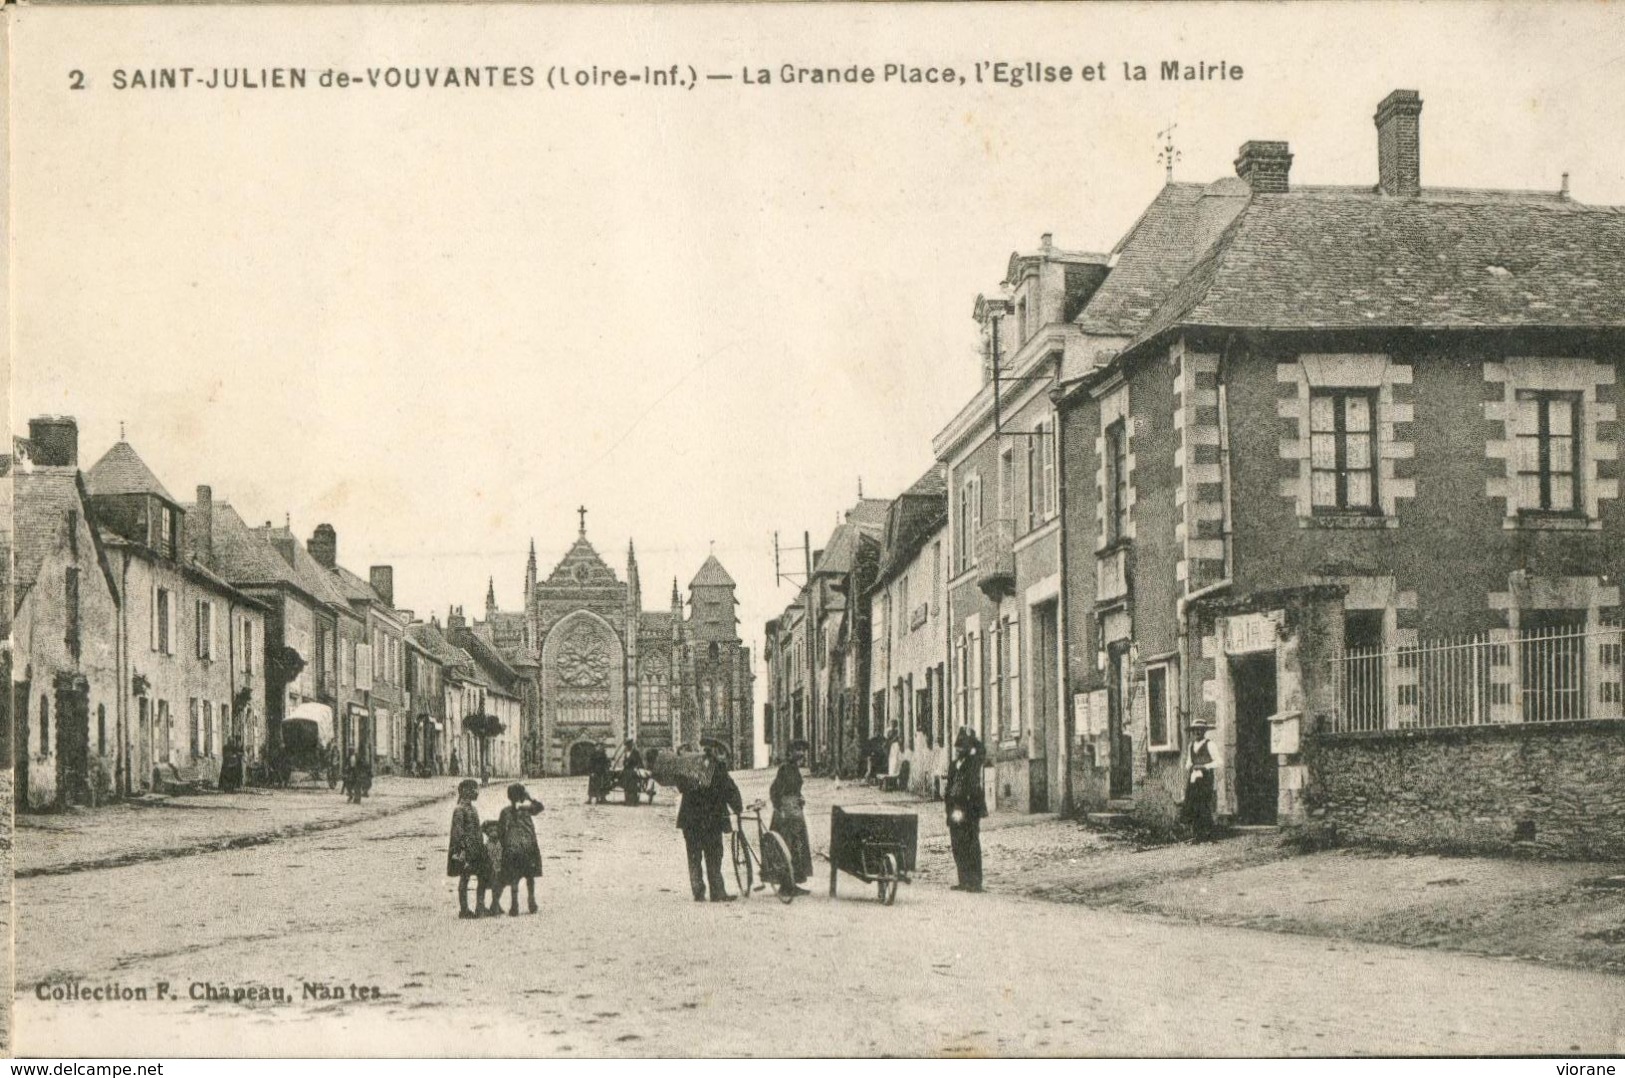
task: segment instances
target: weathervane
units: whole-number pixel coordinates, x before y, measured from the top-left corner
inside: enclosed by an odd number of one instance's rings
[[[1164,142],[1158,154],[1158,160],[1164,164],[1166,183],[1173,183],[1174,164],[1181,158],[1181,153],[1175,146],[1173,140],[1173,133],[1178,124],[1172,122],[1163,130],[1158,132],[1157,137]]]

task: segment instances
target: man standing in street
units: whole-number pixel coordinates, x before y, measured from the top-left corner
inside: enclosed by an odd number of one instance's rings
[[[677,817],[677,827],[683,832],[691,886],[694,901],[705,901],[708,883],[711,902],[733,902],[737,896],[727,895],[722,870],[722,836],[732,831],[732,816],[743,810],[742,797],[723,760],[711,747],[707,745],[700,779],[697,785],[684,790]]]
[[[952,849],[959,881],[952,889],[976,893],[982,892],[982,853],[980,843],[980,819],[987,815],[986,800],[982,784],[983,760],[980,742],[968,728],[961,728],[955,742],[955,757],[949,766],[944,799]]]

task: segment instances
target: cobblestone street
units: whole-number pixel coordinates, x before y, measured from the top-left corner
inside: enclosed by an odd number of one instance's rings
[[[690,902],[670,790],[650,808],[584,807],[580,780],[544,780],[531,788],[550,808],[539,820],[546,866],[538,916],[461,922],[443,864],[451,798],[347,826],[253,846],[18,881],[16,1049],[27,1054],[172,1054],[182,1045],[235,1054],[485,1054],[629,1055],[712,1054],[1257,1054],[1610,1053],[1625,1050],[1625,985],[1615,976],[1438,952],[1190,924],[996,893],[973,897],[948,891],[952,868],[942,851],[940,805],[921,805],[921,874],[889,910],[875,902],[873,889],[843,875],[837,900],[827,898],[827,864],[818,861],[812,896],[785,907],[765,894],[725,907]],[[42,1001],[39,987],[74,983],[148,988],[145,1004]],[[814,844],[821,847],[828,803],[904,802],[864,788],[813,783]],[[288,1001],[231,1003],[192,999],[193,985],[282,989]],[[765,792],[766,774],[740,775],[747,800]],[[502,788],[493,784],[481,798],[482,816],[494,816]],[[345,999],[306,998],[305,983],[341,990]],[[378,989],[378,999],[352,999],[351,984]],[[1000,827],[1013,838],[1031,824]]]

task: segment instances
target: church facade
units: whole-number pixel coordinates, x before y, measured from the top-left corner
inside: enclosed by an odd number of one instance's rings
[[[522,610],[499,610],[493,582],[487,593],[485,620],[474,625],[515,667],[530,674],[531,688],[525,695],[523,746],[524,770],[531,776],[584,774],[595,743],[607,739],[613,748],[631,736],[643,750],[697,749],[708,741],[726,749],[737,768],[755,766],[751,653],[739,638],[734,581],[713,554],[690,583],[686,604],[674,578],[667,610],[644,610],[635,549],[628,543],[624,579],[607,564],[586,537],[585,514],[575,542],[546,577],[539,576],[534,542],[526,565]]]

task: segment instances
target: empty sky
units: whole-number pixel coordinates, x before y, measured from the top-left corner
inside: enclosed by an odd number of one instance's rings
[[[346,565],[394,564],[398,602],[421,613],[482,604],[488,575],[506,607],[518,604],[526,545],[534,535],[545,572],[575,537],[577,504],[587,504],[589,536],[617,569],[636,538],[648,607],[663,608],[674,574],[686,586],[712,544],[740,585],[744,637],[759,650],[762,626],[794,593],[773,583],[772,535],[824,537],[855,493],[894,494],[930,465],[930,440],[978,385],[972,301],[997,287],[1008,255],[1051,230],[1062,247],[1108,250],[1162,183],[1155,132],[1175,120],[1182,180],[1223,176],[1246,138],[1289,139],[1296,182],[1374,182],[1374,104],[1396,86],[1421,91],[1424,184],[1556,188],[1566,170],[1579,200],[1625,204],[1625,23],[1619,3],[1538,6],[736,7],[27,8],[13,13],[13,424],[44,411],[77,415],[87,466],[128,427],[129,439],[178,498],[207,482],[252,522],[334,523]],[[707,83],[694,90],[113,91],[114,68],[298,66],[306,69],[460,65],[693,66],[702,71],[898,62],[971,68],[978,59],[1107,65],[1104,85],[814,88]],[[1121,65],[1171,59],[1241,64],[1241,82],[1125,84]]]

